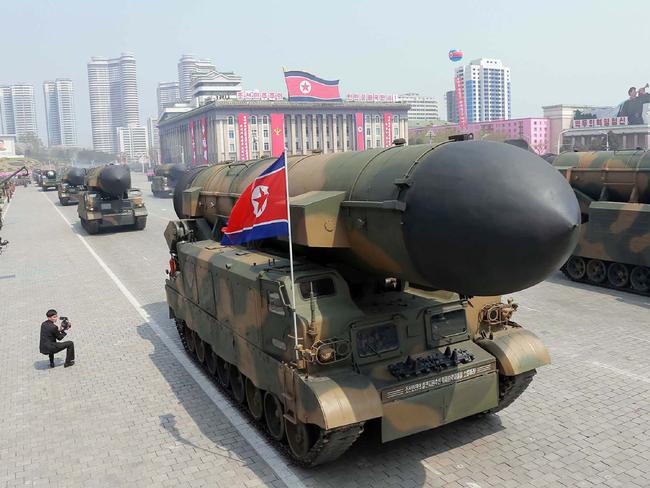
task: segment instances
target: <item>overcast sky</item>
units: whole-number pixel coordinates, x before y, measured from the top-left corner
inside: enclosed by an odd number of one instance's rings
[[[168,1],[6,0],[2,2],[2,52],[0,66],[0,84],[26,82],[35,84],[40,134],[46,141],[43,108],[42,81],[59,77],[73,79],[80,144],[91,145],[91,137],[86,64],[92,56],[116,57],[122,52],[131,52],[136,56],[141,120],[156,114],[156,82],[177,80],[177,59],[186,52],[213,59],[218,69],[242,75],[244,88],[285,92],[281,67],[306,70],[327,79],[341,79],[341,94],[359,92],[403,93],[412,91],[439,98],[441,113],[445,116],[444,92],[452,88],[453,64],[446,55],[452,47],[465,52],[465,61],[483,57],[500,58],[512,71],[512,117],[540,116],[542,105],[565,103],[614,105],[626,98],[627,87],[650,82],[650,30],[647,17],[650,7],[647,1],[553,0],[537,1],[511,0],[423,2],[330,0],[324,1],[212,1],[204,0]]]

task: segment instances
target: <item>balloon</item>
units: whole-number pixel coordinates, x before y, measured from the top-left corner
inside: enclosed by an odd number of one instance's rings
[[[456,62],[461,60],[463,56],[463,52],[461,50],[453,49],[451,50],[450,50],[448,54],[449,58],[452,62]]]

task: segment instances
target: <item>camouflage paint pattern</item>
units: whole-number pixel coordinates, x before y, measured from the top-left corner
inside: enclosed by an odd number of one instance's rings
[[[401,227],[399,212],[386,212],[387,206],[400,207],[393,199],[395,181],[408,175],[417,160],[436,146],[408,146],[400,149],[405,158],[389,160],[385,150],[289,158],[293,239],[298,256],[295,262],[296,303],[292,303],[289,264],[280,242],[269,248],[220,246],[216,232],[226,220],[239,194],[273,159],[213,166],[188,175],[189,179],[177,188],[174,205],[181,220],[170,222],[164,234],[172,257],[165,289],[171,317],[176,320],[189,351],[210,370],[219,370],[214,364],[226,364],[252,386],[252,392],[280,399],[290,447],[295,459],[307,465],[320,463],[293,446],[305,437],[296,435],[292,429],[309,427],[321,439],[343,427],[360,426],[367,421],[380,418],[382,441],[397,439],[482,412],[498,409],[505,399],[500,386],[505,377],[533,376],[535,369],[550,362],[549,353],[538,338],[511,320],[516,304],[502,303],[499,296],[466,298],[452,292],[423,290],[406,284],[404,278],[422,279],[392,230]],[[354,223],[364,218],[383,230],[369,237]],[[331,265],[310,259],[309,251],[330,251]],[[439,361],[440,367],[409,368],[417,361]],[[291,311],[296,312],[299,344],[296,348]],[[361,207],[353,202],[382,201],[381,205]]]
[[[621,151],[573,152],[564,153],[555,158],[553,164],[565,177],[574,189],[580,205],[582,220],[580,238],[573,254],[562,268],[563,272],[573,280],[645,294],[650,292],[650,202],[650,151]]]

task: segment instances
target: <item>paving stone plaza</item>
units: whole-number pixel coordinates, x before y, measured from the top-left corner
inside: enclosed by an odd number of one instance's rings
[[[542,284],[513,295],[520,307],[514,319],[541,337],[550,351],[553,365],[541,368],[530,386],[514,404],[497,414],[474,417],[382,445],[370,428],[344,457],[328,465],[310,469],[299,468],[266,441],[185,354],[165,303],[164,283],[169,254],[162,234],[169,219],[175,218],[171,200],[152,198],[145,176],[133,174],[134,186],[143,188],[149,216],[146,230],[87,235],[80,225],[75,206],[60,207],[56,192],[43,192],[35,187],[18,188],[6,211],[5,224],[0,235],[11,242],[0,257],[0,439],[0,487],[34,486],[73,487],[333,487],[337,488],[422,487],[471,488],[510,487],[650,487],[650,298],[568,282],[558,271]],[[77,360],[74,368],[63,368],[63,354],[57,355],[57,367],[50,370],[47,357],[38,352],[40,325],[48,308],[55,308],[74,324],[68,338],[75,341]]]

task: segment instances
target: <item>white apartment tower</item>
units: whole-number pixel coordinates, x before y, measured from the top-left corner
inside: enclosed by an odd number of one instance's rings
[[[465,102],[468,123],[483,122],[497,120],[511,119],[511,85],[510,68],[503,65],[502,61],[497,59],[481,58],[470,62],[470,64],[456,68],[455,75],[461,77],[463,81]]]
[[[149,147],[146,127],[134,124],[130,124],[126,127],[117,127],[118,152],[124,156],[125,156],[128,162],[136,162],[141,158],[148,158],[148,151]]]
[[[160,114],[165,108],[174,104],[180,101],[180,91],[178,82],[159,82],[157,89],[157,97],[158,113]]]
[[[34,91],[33,85],[27,84],[14,84],[0,87],[0,111],[2,118],[3,133],[12,135],[16,135],[19,140],[28,133],[38,134],[36,114]]]
[[[88,64],[88,72],[93,146],[95,150],[110,153],[117,153],[119,148],[116,128],[139,124],[139,105],[137,89],[136,68],[135,58],[132,54],[124,53],[118,58],[109,59],[101,57],[93,57]]]
[[[76,146],[77,142],[76,123],[74,105],[74,91],[71,79],[57,79],[54,81],[45,81],[43,85],[48,142],[48,146]]]
[[[159,149],[159,143],[158,122],[158,118],[154,117],[149,117],[147,120],[147,134],[150,148]]]
[[[180,101],[185,102],[190,102],[192,98],[192,91],[191,87],[192,77],[193,74],[206,74],[217,69],[210,59],[199,59],[191,54],[186,54],[181,57],[178,63],[178,73],[180,97]]]
[[[423,96],[417,93],[408,93],[399,95],[399,101],[408,103],[411,107],[408,112],[408,120],[419,120],[423,121],[428,120],[439,120],[439,107],[438,102],[435,98]]]

